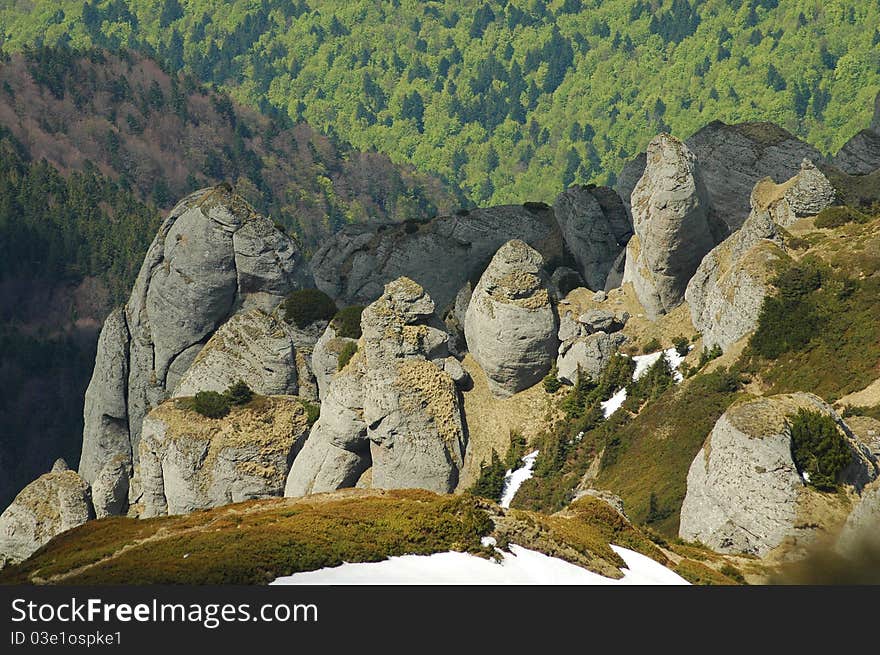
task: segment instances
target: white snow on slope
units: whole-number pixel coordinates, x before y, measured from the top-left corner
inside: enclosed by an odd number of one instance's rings
[[[505,475],[504,486],[500,503],[501,507],[508,508],[520,487],[524,482],[532,477],[532,473],[539,451],[536,450],[526,455],[522,458],[523,466],[514,471],[508,470]]]
[[[627,389],[624,387],[616,392],[607,400],[600,403],[600,405],[603,411],[604,418],[608,418],[622,406],[627,397]]]
[[[636,381],[654,364],[659,360],[660,356],[665,354],[666,358],[674,372],[674,377],[676,382],[681,382],[684,378],[678,370],[684,359],[674,347],[669,349],[645,355],[634,356],[633,359],[636,363],[636,368],[633,375],[633,380]]]
[[[679,383],[683,381],[683,376],[679,369],[684,359],[674,347],[663,351],[659,351],[645,355],[633,356],[636,366],[633,375],[633,380],[636,381],[646,373],[648,369],[653,366],[664,354],[672,369],[675,382]],[[604,415],[606,419],[621,407],[627,396],[627,390],[624,388],[617,391],[611,398],[601,403]]]
[[[444,552],[426,556],[412,555],[401,556],[374,563],[345,563],[339,566],[294,574],[276,579],[272,585],[353,585],[360,584],[383,585],[498,585],[509,584],[530,585],[534,584],[583,585],[677,585],[688,584],[683,578],[647,557],[627,549],[612,545],[612,549],[626,562],[626,567],[621,569],[625,576],[619,580],[605,577],[560,559],[512,544],[509,553],[498,551],[501,557],[499,562],[460,552]]]

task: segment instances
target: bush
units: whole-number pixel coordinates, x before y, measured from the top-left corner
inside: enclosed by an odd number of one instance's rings
[[[224,394],[231,405],[247,405],[253,398],[254,394],[250,387],[241,379],[228,387]]]
[[[803,349],[819,331],[820,319],[813,304],[809,299],[797,300],[787,300],[775,297],[766,297],[759,313],[758,325],[750,340],[750,346],[755,353],[767,359],[776,359],[784,353]]]
[[[831,206],[824,209],[817,215],[814,223],[817,228],[835,228],[852,222],[861,223],[865,223],[869,221],[870,217],[848,206]]]
[[[362,336],[361,325],[361,317],[364,307],[356,305],[347,307],[338,311],[333,317],[331,322],[337,337],[341,337],[354,339],[358,339]]]
[[[284,318],[290,324],[294,324],[301,329],[316,321],[323,320],[330,320],[337,312],[337,307],[330,297],[318,289],[302,289],[293,292],[287,296],[284,302]]]
[[[559,390],[562,386],[562,382],[558,378],[558,369],[555,363],[554,363],[550,371],[543,380],[544,389],[547,393],[552,394]]]
[[[819,412],[801,409],[789,422],[791,437],[791,453],[798,471],[805,476],[806,483],[822,491],[832,491],[837,488],[839,476],[852,459],[852,454],[834,419],[830,416]]]
[[[317,404],[305,401],[304,400],[303,405],[306,411],[307,421],[310,428],[318,419],[320,415],[320,406]]]
[[[504,481],[507,469],[495,450],[493,449],[490,464],[482,463],[480,467],[480,475],[470,490],[472,494],[486,498],[494,501],[499,502],[504,489]]]
[[[522,457],[526,454],[526,449],[527,445],[525,437],[520,432],[511,432],[510,437],[510,444],[505,459],[505,463],[508,469],[514,470],[520,466]]]
[[[348,363],[357,351],[358,347],[356,343],[352,342],[347,342],[338,356],[338,370],[342,370]]]
[[[672,342],[675,349],[679,356],[684,357],[687,355],[690,349],[690,345],[689,340],[683,336],[679,336],[674,338]]]
[[[642,352],[645,354],[649,354],[661,350],[662,346],[660,342],[657,338],[653,338],[642,346]]]
[[[228,415],[230,408],[230,402],[226,395],[213,391],[199,391],[195,396],[193,400],[192,409],[203,416],[214,419],[218,419]]]
[[[700,357],[698,368],[701,368],[711,361],[721,356],[723,352],[719,344],[714,344],[710,350],[704,347]]]

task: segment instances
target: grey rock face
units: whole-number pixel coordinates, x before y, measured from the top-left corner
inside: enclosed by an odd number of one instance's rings
[[[87,393],[84,411],[85,424],[80,472],[90,482],[108,462],[120,456],[137,465],[142,418],[173,391],[210,337],[236,310],[254,308],[269,310],[297,285],[299,255],[294,241],[277,230],[269,220],[257,214],[227,187],[223,185],[193,193],[178,204],[169,214],[150,247],[123,313],[114,313],[102,331],[94,374]]]
[[[371,226],[346,226],[315,253],[310,265],[317,287],[336,300],[338,305],[367,304],[382,294],[384,285],[402,276],[408,277],[422,285],[441,311],[447,308],[467,281],[478,276],[501,245],[511,239],[520,239],[532,245],[549,260],[561,257],[563,253],[562,240],[553,211],[550,207],[529,204],[528,208],[521,206],[507,206],[477,209],[463,215],[438,217],[422,224],[385,225],[378,228]]]
[[[836,191],[823,173],[808,159],[804,159],[793,184],[785,193],[785,199],[795,216],[800,217],[816,215],[823,209],[832,204],[836,198]]]
[[[339,355],[348,344],[357,344],[357,340],[349,338],[337,336],[335,329],[331,323],[325,330],[314,346],[311,357],[311,366],[317,381],[319,398],[323,401],[326,396],[331,380],[338,370],[339,362]]]
[[[610,189],[590,186],[573,186],[559,195],[554,204],[554,211],[568,249],[572,253],[587,287],[594,290],[602,289],[614,262],[633,233],[632,226],[624,206],[615,192]]]
[[[610,333],[599,331],[564,342],[560,347],[556,364],[558,371],[557,378],[572,385],[577,382],[578,374],[586,375],[595,380],[627,339],[621,332]]]
[[[128,497],[130,473],[130,463],[126,458],[116,457],[106,463],[94,480],[91,486],[93,503],[96,518],[119,515],[125,512]]]
[[[470,352],[487,375],[490,388],[495,396],[509,396],[540,381],[550,369],[557,346],[557,320],[548,293],[541,255],[522,241],[507,242],[499,249],[475,288],[465,319],[465,335]]]
[[[687,492],[681,509],[680,536],[685,539],[701,541],[717,551],[750,553],[763,556],[782,543],[786,537],[806,536],[812,517],[799,516],[799,507],[805,495],[813,492],[806,487],[794,464],[791,454],[791,438],[786,418],[801,408],[825,413],[837,421],[852,448],[853,463],[845,472],[843,481],[860,488],[877,475],[874,464],[851,436],[849,431],[830,406],[812,394],[799,393],[755,399],[733,406],[720,418],[690,467],[687,480]]]
[[[132,457],[129,433],[126,391],[129,372],[129,335],[124,308],[117,308],[106,318],[98,343],[94,372],[85,394],[84,409],[84,434],[83,453],[79,469],[82,476],[89,481],[94,480],[105,463],[118,457],[131,463]]]
[[[704,346],[711,348],[717,344],[724,350],[757,327],[761,304],[772,288],[770,282],[775,274],[773,265],[784,256],[775,224],[766,210],[755,209],[742,228],[707,254],[689,283],[685,294],[693,324],[703,335]]]
[[[880,168],[880,130],[869,129],[860,131],[848,141],[834,157],[833,164],[842,171],[851,175],[863,175],[871,173]]]
[[[144,421],[140,450],[140,477],[142,488],[143,518],[168,514],[182,514],[245,500],[282,495],[290,461],[296,455],[308,431],[307,413],[301,399],[290,396],[269,396],[256,405],[235,408],[224,419],[208,419],[190,410],[178,408],[174,401],[168,401],[151,412]]]
[[[875,106],[873,119],[868,129],[860,131],[848,141],[834,157],[832,163],[841,170],[851,175],[865,175],[880,169],[880,92],[875,98]]]
[[[252,309],[236,313],[215,332],[183,375],[174,390],[172,396],[193,396],[200,391],[216,391],[221,393],[238,380],[246,382],[254,392],[263,395],[295,395],[298,391],[298,374],[296,362],[296,347],[287,325],[258,309]]]
[[[550,279],[550,291],[552,296],[558,301],[563,299],[571,290],[582,287],[586,284],[580,274],[576,271],[567,267],[557,267],[553,272]]]
[[[318,420],[288,476],[285,495],[296,496],[354,486],[367,469],[371,469],[370,484],[377,488],[422,488],[441,493],[449,493],[455,488],[463,461],[467,436],[462,414],[462,404],[452,376],[446,372],[448,352],[447,335],[440,327],[433,302],[422,287],[408,278],[401,278],[388,284],[381,297],[365,309],[361,317],[362,336],[358,353],[330,380]],[[430,360],[444,360],[442,369]]]
[[[636,185],[644,173],[647,161],[647,154],[644,151],[626,163],[618,176],[617,181],[614,188],[618,193],[627,212],[631,217],[631,195]]]
[[[76,472],[69,470],[63,460],[59,460],[51,472],[43,475],[23,489],[0,517],[0,567],[25,560],[35,551],[57,535],[82,524],[93,517],[89,486]]]
[[[632,207],[636,237],[630,240],[627,250],[624,281],[632,282],[634,289],[648,316],[653,319],[675,307],[683,301],[685,289],[703,257],[715,244],[709,223],[707,194],[695,159],[686,146],[673,137],[664,134],[656,137],[649,146],[645,173],[632,193]]]
[[[803,158],[816,162],[824,161],[822,155],[812,146],[800,140],[785,130],[770,123],[747,123],[730,125],[715,120],[684,141],[696,158],[708,196],[709,205],[714,215],[725,222],[731,233],[739,228],[749,215],[749,193],[757,181],[768,176],[777,180],[786,180],[796,174]],[[617,189],[626,200],[627,187],[631,192],[645,167],[644,155],[640,155],[625,167],[618,180]]]

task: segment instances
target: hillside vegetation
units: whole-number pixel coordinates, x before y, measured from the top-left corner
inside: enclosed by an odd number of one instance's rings
[[[241,503],[186,515],[147,519],[117,517],[88,522],[57,537],[21,564],[0,571],[0,584],[40,583],[59,584],[264,584],[280,576],[353,562],[380,561],[396,555],[460,551],[491,558],[494,549],[481,545],[482,537],[492,535],[502,548],[512,542],[575,563],[608,577],[619,578],[624,561],[608,546],[613,543],[643,553],[696,583],[734,583],[744,578],[729,560],[702,548],[663,543],[662,548],[601,500],[585,499],[558,515],[550,517],[518,511],[506,512],[495,505],[469,495],[450,496],[415,490],[377,491],[349,490],[298,499],[274,499]]]
[[[880,77],[880,5],[876,2],[745,0],[587,0],[451,2],[306,0],[288,1],[148,0],[61,0],[57,2],[11,1],[0,12],[5,51],[39,43],[136,49],[155,54],[170,71],[185,69],[202,81],[217,83],[242,101],[268,112],[272,108],[363,149],[373,149],[459,184],[476,203],[551,199],[570,182],[607,181],[660,130],[685,137],[711,121],[770,120],[802,136],[824,151],[836,151],[848,137],[866,126]]]

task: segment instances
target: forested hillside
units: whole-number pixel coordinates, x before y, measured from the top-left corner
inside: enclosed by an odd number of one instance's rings
[[[333,0],[236,0],[108,0],[16,1],[0,12],[5,51],[20,50],[25,44],[68,42],[74,46],[126,47],[154,53],[171,70],[184,70],[230,90],[235,97],[266,112],[274,108],[363,149],[373,149],[459,184],[475,203],[551,199],[564,185],[580,181],[612,182],[625,160],[641,150],[655,133],[665,129],[684,137],[710,121],[770,120],[794,132],[829,153],[867,124],[872,100],[880,80],[880,4],[876,2],[745,0],[514,0],[427,2],[396,0],[381,3]]]

